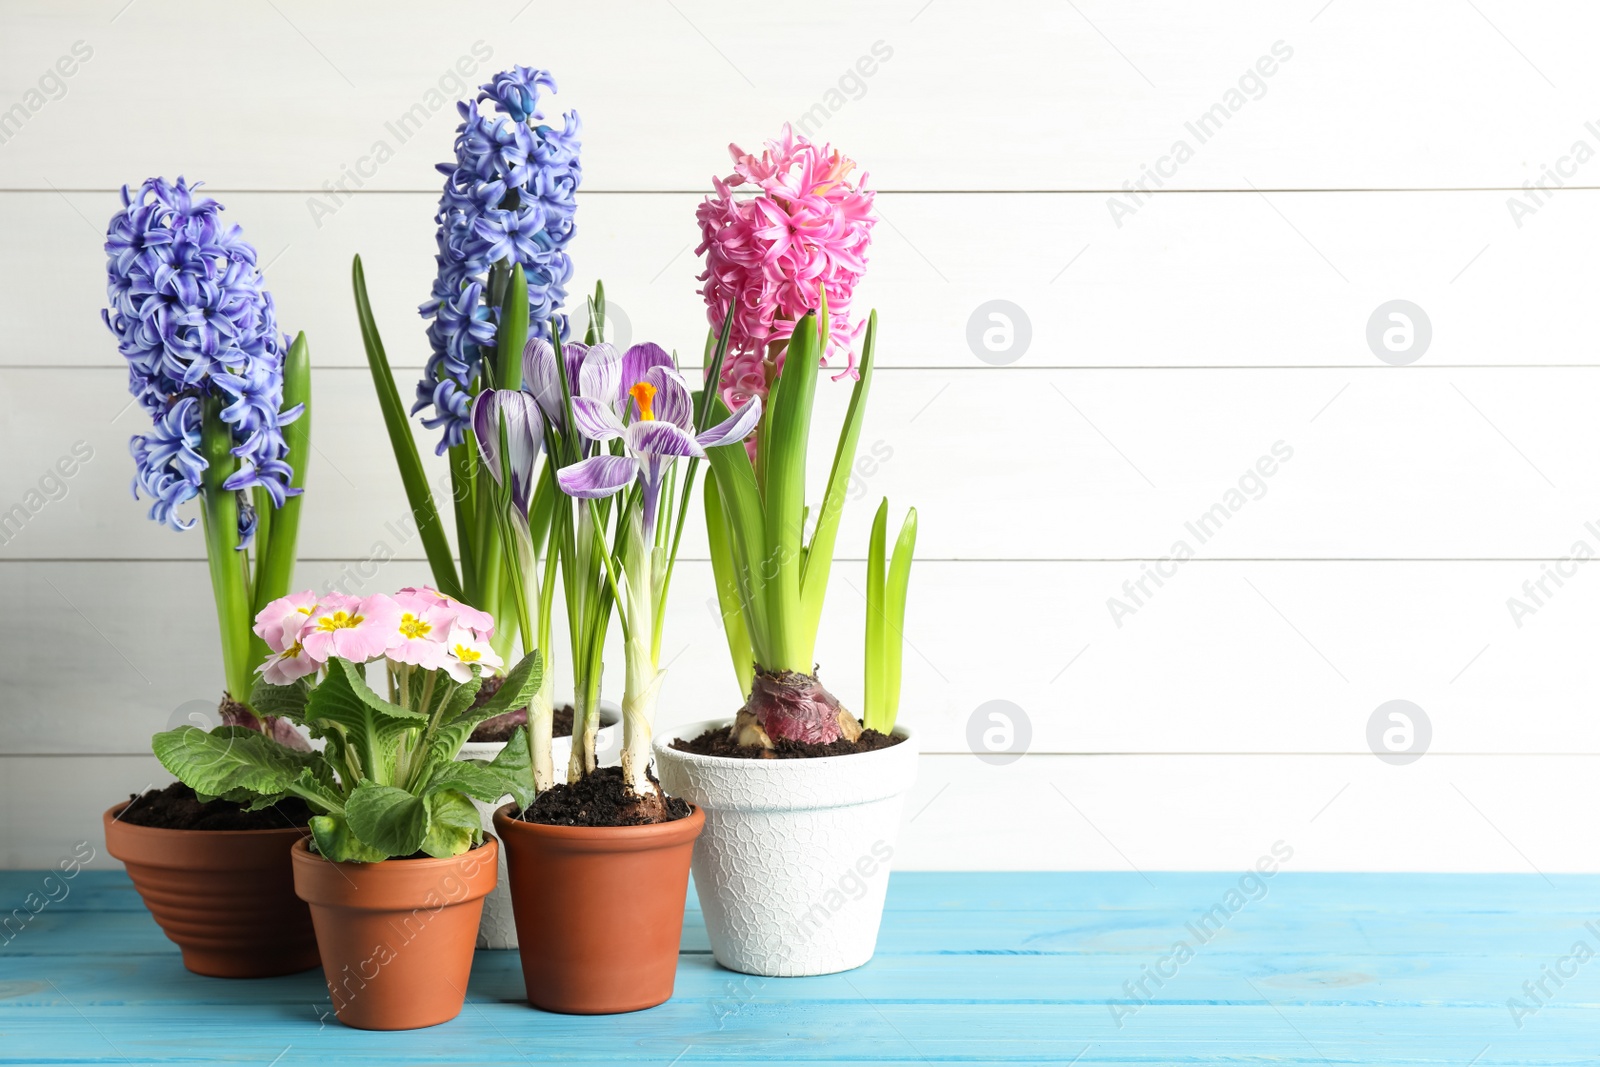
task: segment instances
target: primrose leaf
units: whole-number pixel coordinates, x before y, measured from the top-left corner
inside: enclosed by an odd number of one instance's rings
[[[331,786],[332,776],[320,753],[291,750],[245,726],[221,726],[209,733],[191,725],[157,734],[152,738],[152,750],[168,771],[203,796],[224,798],[260,808],[279,800],[304,779]]]
[[[522,808],[532,801],[532,779],[526,730],[517,730],[492,762],[477,760],[450,760],[436,766],[421,792],[427,797],[444,790],[458,791],[487,804],[496,804],[508,794]]]
[[[456,706],[451,704],[429,743],[427,756],[430,763],[442,765],[453,761],[476,727],[486,720],[529,705],[538,694],[542,677],[542,661],[539,651],[527,654],[510,672],[498,692],[482,706],[463,708],[453,715],[447,713]]]
[[[429,819],[427,833],[420,850],[435,858],[445,858],[463,853],[482,842],[482,825],[478,810],[469,797],[453,790],[443,790],[430,794],[426,801]]]
[[[387,854],[364,843],[353,833],[344,817],[335,815],[313,816],[309,822],[317,852],[325,858],[334,862],[377,862],[390,858]]]
[[[285,717],[296,723],[304,722],[305,709],[311,690],[311,679],[307,676],[282,687],[258,680],[249,696],[249,704],[258,716]]]
[[[363,843],[392,857],[407,857],[418,851],[427,833],[428,825],[428,810],[424,799],[399,788],[363,781],[355,789],[346,803],[345,808],[350,828]]]
[[[381,697],[368,686],[358,665],[337,657],[329,661],[326,678],[311,692],[304,715],[318,737],[341,731],[343,748],[354,754],[359,761],[362,778],[386,784],[392,776],[397,742],[406,732],[426,725],[427,715],[395,704]]]

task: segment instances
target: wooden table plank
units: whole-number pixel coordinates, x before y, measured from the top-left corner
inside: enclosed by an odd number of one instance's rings
[[[1600,1002],[1600,966],[1579,965],[1558,987],[1546,976],[1579,940],[1600,951],[1600,878],[1581,876],[1282,874],[1202,945],[1186,925],[1238,882],[1228,873],[895,874],[877,957],[857,972],[806,979],[760,979],[724,971],[710,959],[698,910],[690,905],[675,999],[652,1011],[601,1019],[548,1015],[526,1007],[515,953],[479,952],[463,1016],[446,1026],[402,1034],[367,1034],[336,1025],[317,972],[250,983],[206,979],[186,973],[120,872],[84,871],[66,894],[0,944],[0,1063],[509,1063],[546,1061],[660,1063],[781,1061],[841,1063],[905,1062],[1135,1064],[1593,1064],[1597,1059],[1592,1017]],[[44,872],[0,872],[0,904],[17,905],[43,884]],[[1159,984],[1146,977],[1177,939],[1188,939],[1196,954]],[[1523,983],[1546,983],[1545,1004],[1527,999]],[[1514,996],[1536,1009],[1517,1020],[1506,1003]],[[1147,992],[1132,1000],[1127,984],[1143,981]]]

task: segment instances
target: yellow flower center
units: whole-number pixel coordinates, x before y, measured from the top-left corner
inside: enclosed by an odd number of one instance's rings
[[[303,652],[303,647],[301,643],[297,641],[281,655],[286,659],[298,659]]]
[[[458,660],[467,663],[471,663],[481,660],[482,654],[476,650],[460,644],[455,646],[455,654]]]
[[[399,628],[401,634],[408,639],[414,639],[426,637],[432,631],[432,626],[411,613],[404,613],[402,617]]]
[[[341,610],[318,620],[317,629],[323,632],[329,632],[344,628],[354,628],[364,621],[364,616],[356,614],[350,614]]]
[[[655,417],[653,413],[653,399],[657,391],[655,387],[646,381],[639,381],[630,388],[629,393],[638,405],[641,420],[653,420]]]

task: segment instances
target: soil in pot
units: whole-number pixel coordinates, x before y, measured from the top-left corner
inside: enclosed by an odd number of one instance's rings
[[[626,787],[620,767],[600,769],[575,783],[562,783],[539,795],[532,806],[513,816],[522,821],[544,825],[575,827],[628,827],[667,823],[689,817],[693,809],[685,801],[662,794],[657,784],[655,796],[640,797]]]
[[[830,743],[812,743],[783,738],[776,741],[773,748],[752,744],[742,745],[737,743],[727,727],[708,729],[692,739],[677,739],[672,742],[671,748],[698,755],[751,759],[784,759],[829,757],[874,751],[898,745],[904,739],[899,736],[885,735],[875,730],[864,730],[856,740],[840,739]]]
[[[295,891],[310,904],[330,998],[339,1020],[347,1026],[372,1030],[403,1030],[435,1025],[456,1017],[462,1009],[472,963],[483,897],[492,890],[498,877],[498,843],[488,835],[481,846],[449,858],[392,859],[374,863],[333,863],[310,851],[305,840],[295,845],[292,854]]]
[[[469,740],[474,743],[503,743],[509,741],[514,734],[526,724],[527,709],[523,707],[485,721],[477,726]],[[575,716],[574,708],[569,704],[555,709],[553,713],[552,738],[571,737]],[[485,678],[474,700],[474,707],[483,705],[497,692],[504,681],[503,676]]]
[[[202,803],[192,789],[181,782],[174,782],[163,789],[152,789],[142,794],[130,795],[130,800],[118,820],[128,825],[177,830],[222,831],[276,830],[306,827],[313,813],[303,800],[295,797],[287,798],[271,807],[252,812],[239,804],[219,798]]]

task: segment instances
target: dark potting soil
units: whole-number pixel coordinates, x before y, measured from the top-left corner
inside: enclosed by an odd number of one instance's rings
[[[626,787],[620,767],[601,768],[574,784],[559,784],[539,795],[531,806],[517,815],[522,821],[547,825],[597,827],[635,826],[675,821],[691,814],[690,804],[680,799],[663,795],[639,797]]]
[[[132,825],[179,830],[252,830],[281,829],[306,826],[314,813],[303,800],[295,797],[286,798],[273,807],[251,812],[234,802],[219,799],[202,803],[191,788],[180,782],[174,782],[163,789],[132,795],[119,820]]]
[[[671,745],[675,749],[699,755],[751,759],[787,759],[829,757],[869,752],[891,747],[901,742],[903,738],[865,729],[857,740],[851,741],[842,739],[831,743],[813,743],[782,739],[775,742],[775,748],[769,749],[756,745],[740,745],[735,743],[727,727],[709,729],[693,739],[675,739]]]
[[[512,714],[485,721],[476,728],[470,738],[470,742],[489,743],[506,742],[525,724],[527,708],[523,708],[520,715]],[[572,705],[565,705],[554,710],[552,737],[569,737],[572,733],[575,714]],[[501,676],[486,678],[474,699],[473,707],[481,707],[498,691],[504,680]]]

